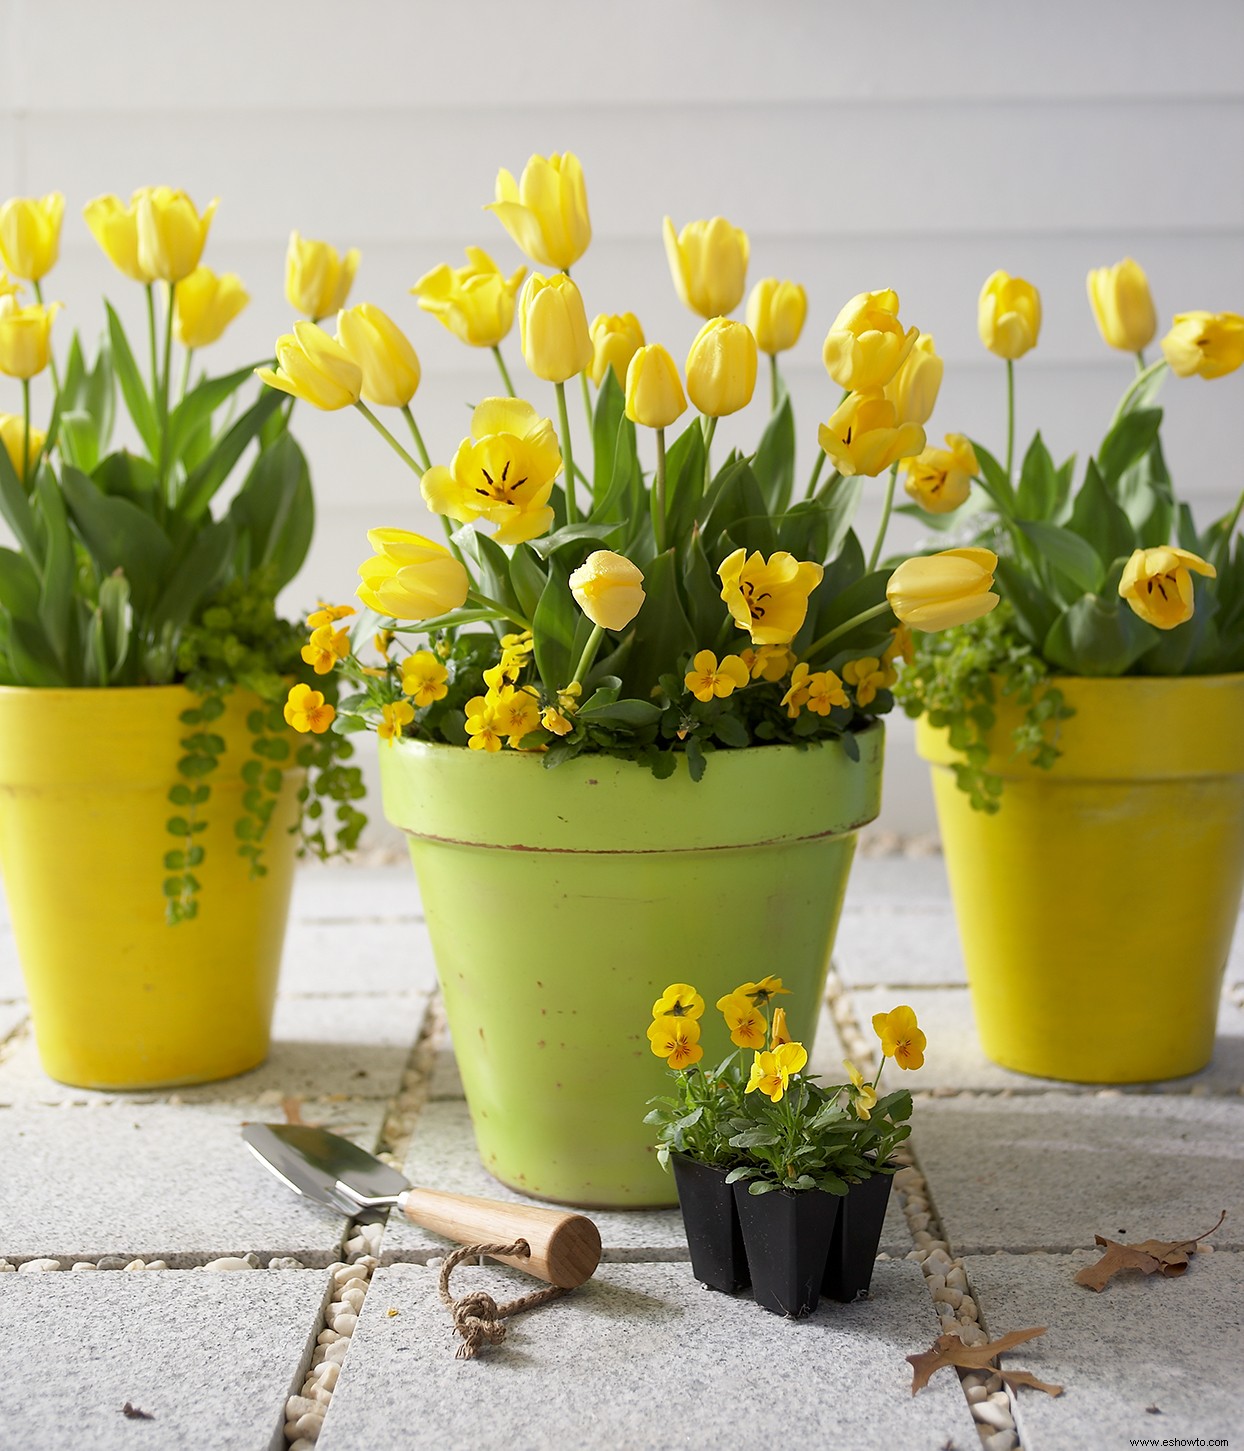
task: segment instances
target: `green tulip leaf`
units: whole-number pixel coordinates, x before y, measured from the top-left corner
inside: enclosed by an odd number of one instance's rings
[[[1042,653],[1050,664],[1072,675],[1111,677],[1124,674],[1158,643],[1159,632],[1143,621],[1128,607],[1116,600],[1109,600],[1088,592],[1056,620],[1045,639]]]
[[[546,560],[566,546],[587,541],[600,545],[618,533],[622,526],[619,522],[608,523],[577,523],[564,526],[545,536],[528,541],[530,548],[541,558]]]
[[[25,489],[18,477],[6,449],[0,446],[0,514],[11,529],[23,551],[38,568],[43,559],[43,531],[31,505]]]
[[[547,573],[540,563],[538,555],[528,544],[522,543],[515,548],[509,562],[509,575],[512,592],[524,617],[531,619],[534,615],[547,579]]]
[[[1039,432],[1034,437],[1024,458],[1016,498],[1016,512],[1021,519],[1044,521],[1053,519],[1061,502],[1059,476]]]
[[[536,664],[545,690],[551,693],[561,690],[570,682],[577,659],[572,654],[577,623],[583,617],[569,589],[568,578],[569,571],[554,560],[533,618],[533,628]]]
[[[35,569],[26,555],[7,548],[0,548],[0,606],[15,618],[23,620],[33,625],[37,623],[40,597],[40,581]]]
[[[250,572],[270,565],[274,589],[281,589],[297,574],[309,548],[314,525],[314,502],[306,459],[290,434],[284,432],[270,448],[260,453],[227,514],[236,527],[239,542],[244,541]]]
[[[170,466],[181,459],[186,446],[197,432],[211,421],[213,415],[240,387],[254,376],[255,367],[263,364],[253,364],[221,377],[206,380],[189,392],[171,412],[168,426],[167,461]]]
[[[1114,486],[1125,471],[1146,454],[1157,440],[1163,414],[1161,409],[1145,408],[1126,413],[1116,421],[1103,441],[1096,460],[1101,476],[1107,485]]]
[[[62,469],[61,488],[75,524],[103,576],[121,568],[130,584],[135,609],[143,613],[150,609],[164,584],[173,554],[172,544],[155,520],[127,498],[104,495],[95,482],[76,469],[67,466]]]
[[[1019,528],[1049,565],[1056,575],[1061,577],[1073,587],[1075,595],[1094,592],[1101,588],[1105,572],[1102,560],[1094,546],[1068,529],[1040,521],[1019,521]]]
[[[1089,460],[1084,482],[1074,500],[1071,514],[1066,527],[1092,546],[1099,559],[1110,560],[1129,556],[1139,546],[1135,528],[1121,507],[1110,494],[1094,460]]]
[[[207,511],[212,498],[226,480],[246,449],[255,439],[270,416],[283,405],[285,395],[276,390],[264,387],[256,401],[232,426],[215,445],[206,459],[188,475],[177,494],[174,507],[181,518],[191,524],[200,520]]]
[[[138,369],[121,321],[110,304],[105,302],[113,363],[117,379],[130,416],[151,459],[158,458],[160,442],[159,421],[146,385]]]
[[[752,468],[770,513],[776,516],[785,513],[789,505],[793,489],[796,440],[795,426],[792,405],[788,394],[784,390],[781,402],[766,426],[752,461]]]

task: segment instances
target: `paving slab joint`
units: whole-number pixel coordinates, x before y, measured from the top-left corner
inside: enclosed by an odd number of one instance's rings
[[[330,1266],[330,1282],[321,1311],[315,1346],[308,1365],[302,1367],[300,1390],[286,1399],[284,1414],[284,1436],[291,1451],[307,1451],[318,1439],[376,1264],[374,1257],[364,1256],[351,1263],[338,1262]]]

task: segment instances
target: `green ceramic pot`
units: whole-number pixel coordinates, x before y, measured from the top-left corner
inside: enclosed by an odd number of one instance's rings
[[[587,756],[546,771],[540,758],[507,751],[492,755],[405,740],[381,751],[384,812],[408,835],[460,1070],[483,1163],[497,1179],[526,1194],[579,1206],[631,1208],[675,1203],[673,1180],[656,1163],[645,1101],[669,1087],[668,1070],[647,1045],[651,1005],[670,981],[691,981],[707,1000],[702,1041],[706,1061],[719,1061],[732,1047],[713,1002],[743,981],[779,974],[792,994],[783,1000],[792,1034],[811,1046],[858,829],[878,815],[884,735],[878,723],[857,735],[858,762],[834,742],[812,747],[770,746],[713,754],[702,782],[692,783],[684,765],[666,782],[631,762]]]

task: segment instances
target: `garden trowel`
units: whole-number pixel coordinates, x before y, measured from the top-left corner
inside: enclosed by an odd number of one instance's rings
[[[496,1201],[411,1186],[397,1170],[340,1136],[317,1127],[283,1124],[248,1124],[242,1131],[247,1145],[266,1167],[294,1191],[353,1219],[375,1222],[396,1206],[412,1223],[464,1244],[528,1242],[530,1256],[493,1256],[561,1288],[573,1288],[590,1279],[600,1261],[601,1243],[597,1227],[588,1217],[562,1210]]]

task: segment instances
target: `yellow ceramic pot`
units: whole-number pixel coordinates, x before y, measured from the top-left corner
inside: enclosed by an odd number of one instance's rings
[[[1219,994],[1244,886],[1244,675],[1175,678],[1058,678],[1056,682],[1076,714],[1061,725],[1060,757],[1049,772],[1013,759],[1010,733],[1019,720],[1018,708],[1003,703],[990,739],[991,769],[1005,781],[1000,812],[976,813],[956,785],[946,733],[919,722],[917,749],[931,764],[939,821],[979,1034],[987,1055],[1006,1068],[1065,1080],[1126,1083],[1183,1076],[1203,1068],[1212,1055]]]
[[[288,770],[264,845],[268,875],[251,881],[248,862],[238,855],[234,824],[243,813],[241,768],[251,753],[246,716],[260,701],[242,692],[228,696],[226,714],[211,727],[227,741],[227,751],[210,779],[212,798],[197,811],[209,827],[195,839],[205,847],[197,918],[171,927],[165,923],[163,854],[177,845],[165,825],[177,811],[167,800],[188,729],[178,717],[198,699],[180,686],[121,689],[0,689],[0,866],[42,1064],[51,1077],[72,1085],[105,1089],[135,1089],[210,1081],[251,1069],[266,1057],[292,877],[299,772]]]

